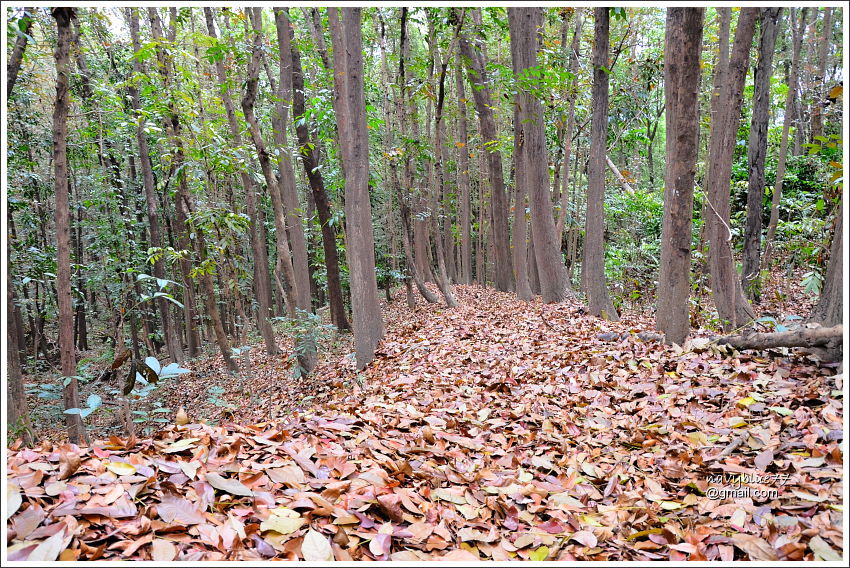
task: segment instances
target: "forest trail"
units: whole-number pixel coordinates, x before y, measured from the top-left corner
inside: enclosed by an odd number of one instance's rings
[[[683,350],[639,340],[633,332],[653,329],[636,316],[615,324],[581,315],[578,304],[542,305],[484,288],[457,286],[458,308],[421,304],[411,312],[400,295],[385,312],[387,333],[374,362],[359,374],[348,359],[323,365],[307,387],[315,399],[300,400],[303,409],[275,422],[171,425],[150,439],[96,443],[92,449],[69,447],[11,451],[7,467],[30,506],[12,518],[12,553],[26,559],[39,541],[52,536],[67,558],[254,560],[273,558],[422,560],[523,559],[697,560],[841,558],[842,376],[804,356],[766,358],[757,354],[723,354],[698,340]],[[744,488],[750,497],[724,498],[723,493]]]

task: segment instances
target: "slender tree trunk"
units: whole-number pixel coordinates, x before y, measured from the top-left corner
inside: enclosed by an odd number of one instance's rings
[[[470,196],[469,159],[467,113],[467,101],[465,93],[460,50],[458,50],[456,58],[456,86],[458,101],[458,190],[461,242],[459,260],[459,279],[462,284],[470,284],[472,280],[471,235],[471,209]]]
[[[269,303],[269,294],[271,287],[265,240],[260,238],[259,230],[260,226],[255,183],[244,166],[239,172],[241,181],[245,192],[248,214],[250,219],[249,238],[253,256],[254,288],[258,309],[256,316],[257,325],[265,344],[267,354],[274,355],[280,352],[275,340],[274,334],[269,319],[272,315]],[[238,149],[242,147],[240,128],[238,124],[222,57],[214,62],[222,101],[224,105],[233,142]],[[204,11],[208,32],[211,37],[217,38],[212,9],[205,6]]]
[[[816,322],[828,327],[840,324],[843,320],[843,294],[844,290],[843,275],[843,197],[837,209],[835,229],[830,250],[829,262],[819,300],[809,317],[809,321]]]
[[[582,271],[588,299],[588,309],[591,314],[607,320],[619,321],[619,317],[610,299],[605,281],[604,262],[604,221],[605,165],[607,139],[609,77],[608,72],[609,32],[609,8],[598,7],[594,9],[595,23],[595,41],[592,54],[592,64],[593,74],[592,97],[591,145],[588,169],[588,181],[585,230],[584,257]]]
[[[55,53],[56,69],[56,96],[53,117],[53,149],[55,196],[55,222],[57,238],[57,295],[61,373],[67,383],[63,389],[64,409],[80,408],[73,329],[74,320],[72,302],[70,259],[70,216],[67,151],[67,121],[70,104],[69,93],[70,59],[69,52],[72,39],[71,20],[75,15],[73,8],[53,8],[52,14],[57,24],[57,45]],[[65,414],[69,441],[77,444],[87,440],[85,428],[79,414]]]
[[[666,163],[661,257],[657,299],[656,327],[665,334],[665,342],[683,345],[689,331],[689,295],[694,181],[698,148],[699,117],[700,56],[702,45],[704,8],[672,8],[667,9],[664,73],[666,109]]]
[[[760,33],[759,56],[754,75],[755,88],[748,146],[749,181],[747,197],[747,216],[744,235],[742,285],[747,296],[757,304],[760,300],[760,253],[765,175],[765,166],[770,108],[770,78],[773,72],[772,61],[778,29],[777,22],[782,8],[762,8],[760,18]]]
[[[563,171],[561,175],[561,207],[556,225],[556,232],[559,244],[561,241],[566,221],[568,209],[565,199],[570,176],[570,169],[569,165],[571,156],[573,132],[575,125],[575,109],[578,96],[577,88],[579,68],[579,52],[582,28],[584,23],[583,8],[576,8],[575,16],[576,20],[574,33],[570,49],[569,62],[569,67],[573,77],[570,81],[569,88],[570,103],[568,112],[567,123],[564,135],[564,154],[562,162]]]
[[[329,302],[332,322],[339,330],[347,330],[351,329],[345,310],[342,290],[335,231],[331,223],[331,206],[325,186],[319,163],[320,149],[320,142],[316,136],[310,136],[306,116],[304,84],[300,53],[295,42],[290,41],[290,51],[292,59],[292,76],[293,116],[296,121],[296,131],[301,159],[311,190],[321,228],[323,248],[327,273],[328,301]],[[302,116],[304,120],[296,120]]]
[[[826,77],[826,72],[829,48],[831,42],[832,28],[832,8],[827,6],[824,10],[822,36],[819,42],[817,51],[818,59],[818,73],[815,78],[815,99],[813,105],[811,121],[811,143],[818,143],[817,137],[823,136],[823,125],[824,91],[827,86]]]
[[[139,149],[139,159],[142,176],[149,230],[149,245],[154,248],[162,247],[159,206],[157,199],[150,154],[144,128],[145,117],[142,113],[139,88],[131,81],[128,85],[133,110],[137,115],[136,138]],[[183,353],[180,345],[179,334],[169,314],[168,302],[164,299],[157,299],[156,305],[163,327],[164,337],[169,355],[172,360],[179,363],[183,361]],[[130,8],[127,14],[134,52],[138,52],[140,48],[138,8]],[[159,254],[153,264],[153,274],[156,278],[165,279],[164,262]],[[143,74],[142,60],[133,57],[133,71],[139,75]]]
[[[560,239],[556,232],[549,189],[549,179],[543,106],[531,90],[536,85],[532,75],[528,75],[530,85],[518,85],[519,119],[523,126],[524,140],[520,145],[525,158],[525,169],[523,178],[526,185],[532,216],[535,260],[539,277],[542,298],[545,303],[559,302],[566,298],[569,290],[569,283],[560,252]],[[514,72],[518,74],[538,66],[537,55],[538,39],[544,23],[542,8],[513,8],[508,10],[509,23],[511,31],[511,42],[515,59]]]
[[[334,69],[347,72],[334,74],[335,91],[334,104],[339,129],[343,171],[345,178],[345,205],[349,270],[351,277],[351,289],[356,359],[356,365],[360,370],[373,360],[376,348],[384,332],[379,302],[375,270],[375,252],[368,181],[368,133],[366,124],[361,26],[361,8],[328,8],[333,45]]]
[[[275,113],[272,114],[277,123],[275,127],[275,140],[279,150],[279,176],[282,201],[287,215],[287,230],[292,249],[294,274],[296,282],[296,307],[306,312],[311,312],[311,302],[306,242],[303,221],[289,149],[287,134],[289,111],[293,89],[291,44],[293,32],[285,10],[275,8],[276,31],[280,56],[278,89]]]
[[[20,356],[19,329],[19,320],[15,316],[15,308],[16,304],[11,274],[7,269],[7,312],[8,338],[7,350],[8,410],[7,420],[9,435],[13,434],[20,437],[24,445],[30,446],[35,442],[24,387],[24,382]]]
[[[279,152],[280,187],[283,204],[287,214],[287,229],[292,247],[294,276],[296,284],[295,305],[301,312],[296,316],[306,326],[307,316],[312,310],[310,290],[310,280],[304,224],[299,203],[286,132],[288,121],[289,107],[290,97],[293,93],[293,58],[292,54],[293,32],[285,10],[278,8],[274,9],[280,58],[279,69],[278,100],[276,104],[276,120],[275,137]],[[315,342],[311,338],[304,336],[296,349],[301,374],[311,373],[317,364],[317,354]],[[255,9],[256,14],[260,14],[260,9]]]
[[[253,110],[257,92],[260,60],[262,45],[260,12],[246,7],[248,18],[252,24],[253,46],[248,69],[246,88],[241,104],[258,157],[267,186],[272,197],[275,220],[277,253],[287,296],[287,309],[290,317],[295,317],[297,287],[286,228],[286,215],[278,185],[278,181],[273,172],[271,162],[259,129],[259,125]]]
[[[521,104],[517,96],[514,103],[514,182],[516,189],[516,196],[514,206],[513,231],[512,246],[514,275],[517,295],[521,300],[530,301],[533,297],[529,279],[528,268],[529,245],[527,235],[528,225],[526,221],[526,207],[527,181],[526,170],[528,166],[525,138],[526,124],[523,123],[519,109]],[[516,63],[516,58],[514,58],[514,73],[517,74]],[[512,41],[512,52],[515,46]]]
[[[736,271],[731,246],[730,211],[730,184],[732,163],[740,115],[744,82],[758,12],[758,8],[742,8],[740,13],[729,63],[720,96],[724,102],[712,124],[709,151],[706,197],[709,209],[706,220],[709,245],[709,264],[711,287],[719,317],[724,330],[734,329],[754,319],[754,313],[744,295],[740,279]]]
[[[783,129],[781,134],[779,155],[776,170],[776,178],[772,199],[770,215],[762,260],[762,267],[766,267],[771,258],[774,241],[778,223],[779,209],[782,194],[788,149],[788,136],[793,118],[800,65],[800,55],[805,29],[807,6],[800,9],[800,19],[798,25],[795,20],[795,9],[791,7],[791,13],[788,26],[792,28],[793,43],[792,52],[792,60],[784,111]]]
[[[493,222],[492,229],[494,242],[495,264],[495,286],[499,291],[512,291],[514,286],[508,227],[508,204],[505,192],[501,153],[497,148],[497,131],[492,110],[493,106],[486,69],[487,63],[486,47],[482,39],[474,43],[465,31],[460,34],[461,54],[467,62],[468,79],[472,85],[473,95],[479,118],[480,133],[487,160],[487,172],[489,180],[493,212]],[[480,20],[480,8],[473,8],[473,24],[478,25],[476,20]]]
[[[398,153],[394,149],[390,160],[391,174],[390,181],[392,188],[398,199],[402,229],[402,245],[408,270],[419,292],[428,303],[436,303],[440,300],[433,292],[426,287],[424,278],[415,261],[413,254],[411,227],[410,196],[408,191],[403,190],[399,181],[398,164],[399,157],[404,161],[405,187],[409,188],[412,184],[413,174],[410,152],[402,148]],[[399,95],[396,100],[396,112],[399,123],[399,132],[402,139],[407,137],[407,120],[405,100],[407,93],[404,62],[408,58],[409,50],[407,35],[407,8],[401,8],[400,39],[399,78]],[[388,129],[388,146],[393,146],[392,129]]]
[[[731,7],[718,7],[719,30],[718,45],[719,51],[713,75],[712,91],[710,101],[710,124],[714,125],[719,116],[721,105],[721,88],[724,83],[729,61],[729,45],[731,14]],[[709,211],[708,199],[704,200],[700,217],[703,221],[700,231],[700,250],[702,257],[706,259],[706,221]],[[707,267],[707,262],[700,267],[704,274]]]
[[[17,35],[12,53],[9,58],[7,65],[7,99],[10,97],[17,79],[22,62],[24,53],[27,46],[29,36],[34,20],[33,14],[35,9],[31,7],[25,7],[20,20],[15,23],[15,27],[21,31]],[[23,22],[23,30],[19,27]]]

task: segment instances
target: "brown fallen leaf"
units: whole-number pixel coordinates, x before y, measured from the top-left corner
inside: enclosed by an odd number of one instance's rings
[[[778,556],[774,548],[768,542],[761,538],[753,535],[741,533],[736,533],[731,538],[732,543],[748,555],[748,560],[763,561],[773,561],[778,560]]]
[[[178,550],[175,544],[170,541],[157,538],[151,544],[151,559],[160,562],[172,562],[177,556]]]

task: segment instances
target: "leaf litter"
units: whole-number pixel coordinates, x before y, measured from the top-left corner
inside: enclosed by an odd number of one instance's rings
[[[458,308],[422,304],[410,311],[399,298],[384,309],[388,332],[373,363],[359,373],[348,356],[326,361],[311,380],[311,399],[281,418],[271,409],[258,421],[172,424],[144,439],[112,437],[89,448],[45,442],[36,449],[13,447],[8,454],[9,560],[431,560],[833,560],[842,556],[843,377],[834,368],[798,352],[770,358],[759,352],[723,352],[701,340],[670,348],[638,333],[653,329],[652,319],[633,314],[617,324],[583,316],[578,304],[543,305],[480,287],[457,285]]]

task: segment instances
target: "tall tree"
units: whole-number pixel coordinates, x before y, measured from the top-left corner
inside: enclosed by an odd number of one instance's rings
[[[269,318],[272,314],[268,300],[271,289],[271,281],[268,264],[266,260],[266,243],[261,240],[258,227],[257,187],[247,168],[250,161],[246,160],[246,166],[239,169],[239,175],[245,192],[248,214],[251,221],[249,229],[249,239],[253,255],[253,283],[258,309],[256,315],[257,326],[264,341],[267,353],[273,355],[279,352]],[[215,68],[222,100],[226,113],[231,136],[236,148],[242,148],[241,130],[238,123],[225,69],[224,57],[215,59]],[[205,6],[204,11],[208,34],[218,42],[212,9]]]
[[[320,161],[321,142],[316,135],[310,133],[306,112],[303,75],[300,52],[295,42],[290,40],[290,52],[292,60],[292,104],[300,157],[309,183],[320,225],[327,277],[328,297],[332,322],[339,330],[349,330],[350,326],[345,310],[342,290],[338,255],[336,245],[336,235],[331,222],[332,217],[331,204],[324,182]],[[327,58],[321,43],[319,51],[323,54],[323,60]]]
[[[805,25],[808,7],[802,7],[800,11],[799,24],[795,18],[795,8],[790,8],[789,26],[792,30],[792,58],[788,81],[788,86],[784,109],[783,127],[780,139],[780,147],[776,170],[775,183],[772,198],[770,215],[762,260],[762,267],[766,266],[770,259],[778,223],[779,213],[779,206],[782,194],[788,149],[788,136],[794,117],[794,113],[800,63],[800,56],[805,30]]]
[[[778,19],[782,8],[762,8],[760,14],[760,36],[758,60],[754,75],[754,92],[752,116],[749,135],[748,150],[749,182],[747,196],[747,216],[744,237],[742,283],[746,296],[757,303],[760,299],[760,251],[762,227],[763,203],[765,184],[765,166],[770,108],[770,78],[772,74],[772,62],[778,30]]]
[[[698,149],[699,113],[700,57],[702,46],[704,8],[671,7],[667,10],[664,71],[666,118],[666,162],[660,269],[658,285],[656,325],[665,335],[666,342],[682,345],[689,332],[689,296],[694,182]]]
[[[495,259],[495,286],[500,291],[512,291],[514,286],[508,227],[508,203],[504,185],[501,153],[498,149],[497,131],[493,109],[494,102],[491,96],[489,79],[486,71],[487,63],[486,44],[480,35],[473,41],[467,29],[474,27],[481,31],[481,16],[479,8],[473,8],[472,13],[472,25],[461,31],[460,40],[461,53],[466,63],[467,70],[479,119],[481,140],[483,151],[486,155],[487,170],[493,210],[492,219]]]
[[[619,315],[614,308],[609,296],[605,280],[604,263],[604,205],[609,87],[609,8],[598,7],[594,9],[595,25],[595,41],[592,53],[593,82],[592,87],[592,108],[590,152],[588,167],[588,181],[585,228],[585,243],[582,273],[588,299],[588,309],[591,314],[608,320],[619,321]]]
[[[825,7],[823,10],[823,26],[821,39],[819,40],[817,50],[817,74],[814,78],[815,84],[815,99],[813,104],[811,120],[811,141],[817,144],[817,137],[823,136],[823,112],[825,97],[824,91],[827,87],[827,83],[826,72],[832,33],[832,7]]]
[[[471,231],[471,218],[469,144],[467,117],[467,102],[464,85],[462,60],[460,51],[458,49],[455,73],[456,81],[456,93],[458,101],[458,140],[457,144],[459,217],[461,244],[459,252],[459,281],[463,284],[470,284],[472,280]]]
[[[730,208],[730,185],[733,156],[743,98],[743,88],[756,21],[759,12],[758,8],[741,8],[728,68],[721,86],[720,99],[722,103],[717,115],[712,121],[709,145],[708,169],[706,179],[709,210],[706,220],[707,234],[709,245],[709,264],[711,288],[721,324],[725,330],[734,329],[749,322],[755,317],[752,308],[743,293],[741,282],[736,271],[731,247]]]
[[[368,133],[366,122],[360,8],[328,8],[333,48],[334,69],[346,71],[335,73],[334,80],[335,89],[334,106],[339,129],[343,171],[345,179],[345,206],[348,252],[347,256],[350,272],[354,336],[357,367],[362,369],[373,360],[376,347],[384,332],[377,287],[374,254],[375,250],[369,192]]]
[[[525,159],[524,180],[531,210],[533,247],[540,283],[541,295],[545,303],[561,302],[567,295],[569,284],[560,249],[560,238],[556,233],[549,187],[548,161],[543,108],[538,97],[541,87],[540,80],[531,72],[538,67],[537,54],[539,39],[544,23],[542,10],[538,8],[513,8],[508,10],[512,49],[516,62],[513,70],[518,74],[517,97],[519,105],[519,119],[523,126],[524,139],[521,146]]]
[[[53,116],[53,155],[54,169],[56,246],[57,254],[56,291],[57,295],[61,373],[64,378],[63,399],[65,409],[80,408],[73,328],[74,321],[72,301],[70,258],[70,220],[67,143],[68,132],[67,121],[70,107],[69,90],[70,62],[70,47],[72,39],[71,19],[75,17],[74,8],[54,8],[51,13],[57,24],[57,43],[55,52],[56,72],[56,95]],[[87,438],[84,425],[79,414],[65,414],[69,438],[72,443],[80,443]]]
[[[9,58],[7,65],[7,98],[10,97],[17,79],[27,45],[34,18],[34,8],[26,6],[23,10],[21,17],[15,26],[17,35],[12,53]]]
[[[843,320],[843,295],[844,291],[843,276],[843,197],[838,204],[835,220],[836,224],[830,249],[829,262],[819,300],[809,317],[809,321],[817,322],[827,327],[840,324]]]

